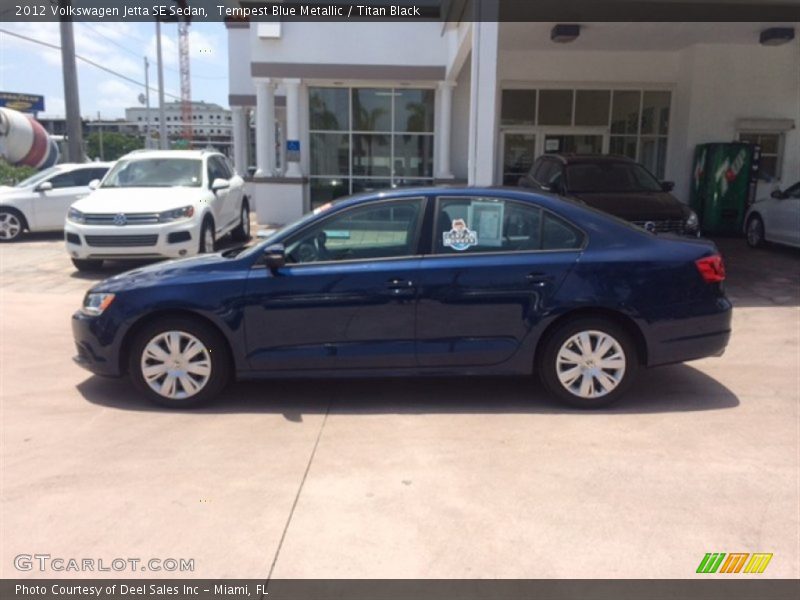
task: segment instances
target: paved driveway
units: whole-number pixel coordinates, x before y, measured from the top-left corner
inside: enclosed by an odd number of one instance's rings
[[[765,576],[800,577],[798,546],[798,420],[800,348],[800,253],[784,250],[748,251],[740,240],[721,240],[730,273],[730,293],[736,304],[733,339],[725,357],[646,371],[628,398],[612,411],[581,413],[552,404],[537,385],[526,379],[420,380],[243,383],[232,386],[217,405],[193,412],[168,412],[143,403],[124,381],[98,379],[73,365],[69,319],[92,280],[73,271],[58,236],[38,236],[19,244],[0,247],[0,406],[2,461],[0,577],[18,576],[12,561],[19,553],[44,553],[63,558],[194,558],[196,577],[545,577],[692,577],[705,552],[774,552]]]

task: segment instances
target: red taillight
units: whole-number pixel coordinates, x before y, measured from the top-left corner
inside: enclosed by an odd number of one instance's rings
[[[715,283],[724,281],[726,276],[724,263],[722,257],[719,255],[714,255],[696,260],[695,263],[701,275],[706,283]]]

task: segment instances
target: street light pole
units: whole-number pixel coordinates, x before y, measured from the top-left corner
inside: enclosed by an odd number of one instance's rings
[[[163,150],[168,148],[167,129],[165,119],[164,90],[164,81],[161,36],[161,25],[159,20],[156,20],[157,63],[158,81],[159,111],[159,148]]]
[[[150,111],[149,88],[149,65],[147,57],[146,55],[144,58],[145,82],[145,100],[146,114],[145,137],[145,148],[150,150],[151,140],[151,116]]]

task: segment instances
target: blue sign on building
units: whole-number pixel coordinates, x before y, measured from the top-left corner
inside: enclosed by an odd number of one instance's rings
[[[22,112],[34,113],[44,111],[45,109],[44,96],[10,92],[0,92],[0,107],[5,107]]]

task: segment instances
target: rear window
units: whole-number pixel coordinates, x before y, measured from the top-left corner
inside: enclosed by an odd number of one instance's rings
[[[661,186],[656,178],[640,165],[624,163],[602,162],[604,163],[580,163],[567,166],[566,170],[567,184],[569,191],[574,193],[591,192],[609,193],[614,192],[656,192],[661,191]]]

